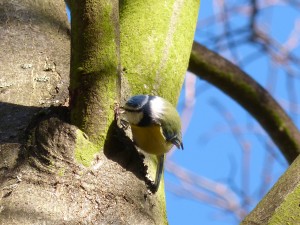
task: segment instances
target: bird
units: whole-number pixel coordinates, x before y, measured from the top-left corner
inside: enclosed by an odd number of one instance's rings
[[[135,145],[140,149],[147,153],[156,155],[158,161],[157,166],[155,180],[153,185],[154,193],[158,190],[164,166],[165,155],[174,145],[179,149],[183,149],[180,117],[174,106],[168,101],[162,97],[150,95],[136,95],[129,98],[123,107],[124,121],[130,125],[132,133],[132,138]]]

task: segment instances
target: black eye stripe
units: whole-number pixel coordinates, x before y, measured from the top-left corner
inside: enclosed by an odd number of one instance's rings
[[[140,121],[138,122],[137,126],[142,126],[140,127],[148,126],[154,123],[155,123],[156,119],[152,117],[154,117],[150,108],[151,106],[151,101],[157,97],[149,95],[144,95],[143,98],[143,100],[141,96],[136,96],[131,99],[127,102],[123,108],[123,109],[129,113],[135,114],[142,113],[142,117]]]
[[[136,113],[141,112],[144,111],[140,108],[141,109],[133,109],[125,108],[124,107],[125,111],[130,112],[138,112]]]

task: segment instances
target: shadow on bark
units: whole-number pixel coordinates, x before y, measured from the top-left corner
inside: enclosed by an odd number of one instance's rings
[[[10,108],[13,117],[16,111],[19,118],[23,118],[24,129],[22,130],[24,138],[18,143],[6,143],[0,145],[2,147],[7,145],[7,151],[0,150],[0,189],[2,193],[1,203],[4,207],[0,219],[0,224],[5,224],[13,218],[16,224],[30,224],[47,221],[51,224],[71,224],[75,221],[79,223],[102,224],[124,224],[124,212],[133,211],[142,213],[137,216],[131,215],[125,218],[128,224],[140,224],[142,220],[144,224],[160,224],[160,216],[162,208],[156,195],[152,195],[143,183],[147,182],[145,174],[147,169],[144,165],[143,158],[136,150],[131,140],[126,136],[124,131],[116,126],[114,121],[110,127],[105,145],[104,152],[99,151],[95,161],[99,166],[87,168],[75,162],[74,153],[77,127],[69,123],[69,113],[67,107],[52,107],[43,109],[36,107],[26,107],[9,104],[5,104],[7,110],[6,117],[8,117]],[[8,125],[13,126],[13,122],[22,122],[11,120]],[[2,155],[6,152],[6,158]],[[22,117],[22,112],[26,117]]]
[[[11,143],[17,143],[21,144],[24,140],[24,133],[27,127],[30,122],[33,115],[38,112],[42,109],[42,107],[24,106],[10,103],[0,102],[0,144]]]
[[[127,136],[125,131],[120,127],[119,128],[115,119],[110,126],[107,134],[107,138],[104,145],[104,153],[106,157],[116,162],[125,169],[131,172],[139,179],[145,182],[148,188],[153,192],[153,184],[149,178],[148,180],[147,173],[148,169],[144,162],[145,156],[141,153],[139,153],[134,145],[133,141]]]

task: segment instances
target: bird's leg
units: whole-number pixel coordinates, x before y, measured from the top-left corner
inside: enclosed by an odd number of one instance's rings
[[[157,156],[158,162],[157,161],[157,166],[156,175],[154,183],[154,188],[153,188],[154,193],[157,192],[158,189],[160,184],[161,179],[163,172],[164,166],[165,154]]]
[[[119,120],[120,118],[120,116],[123,112],[124,111],[122,107],[120,107],[119,103],[115,102],[114,105],[114,116],[115,120]]]
[[[117,122],[119,122],[119,124],[120,124],[122,128],[126,130],[129,126],[129,125],[128,121],[127,121],[122,118],[121,117],[121,116],[125,111],[122,106],[121,108],[118,103],[115,103],[114,110],[114,117]]]
[[[126,130],[127,130],[129,126],[129,122],[123,119],[120,119],[120,123],[123,129]]]

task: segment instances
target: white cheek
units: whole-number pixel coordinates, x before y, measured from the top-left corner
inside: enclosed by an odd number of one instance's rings
[[[136,125],[141,121],[143,117],[143,113],[141,112],[125,112],[125,117],[130,124]]]
[[[152,116],[155,118],[161,118],[162,113],[163,115],[164,105],[164,100],[162,98],[158,97],[155,98],[150,101],[150,106],[152,110]]]

